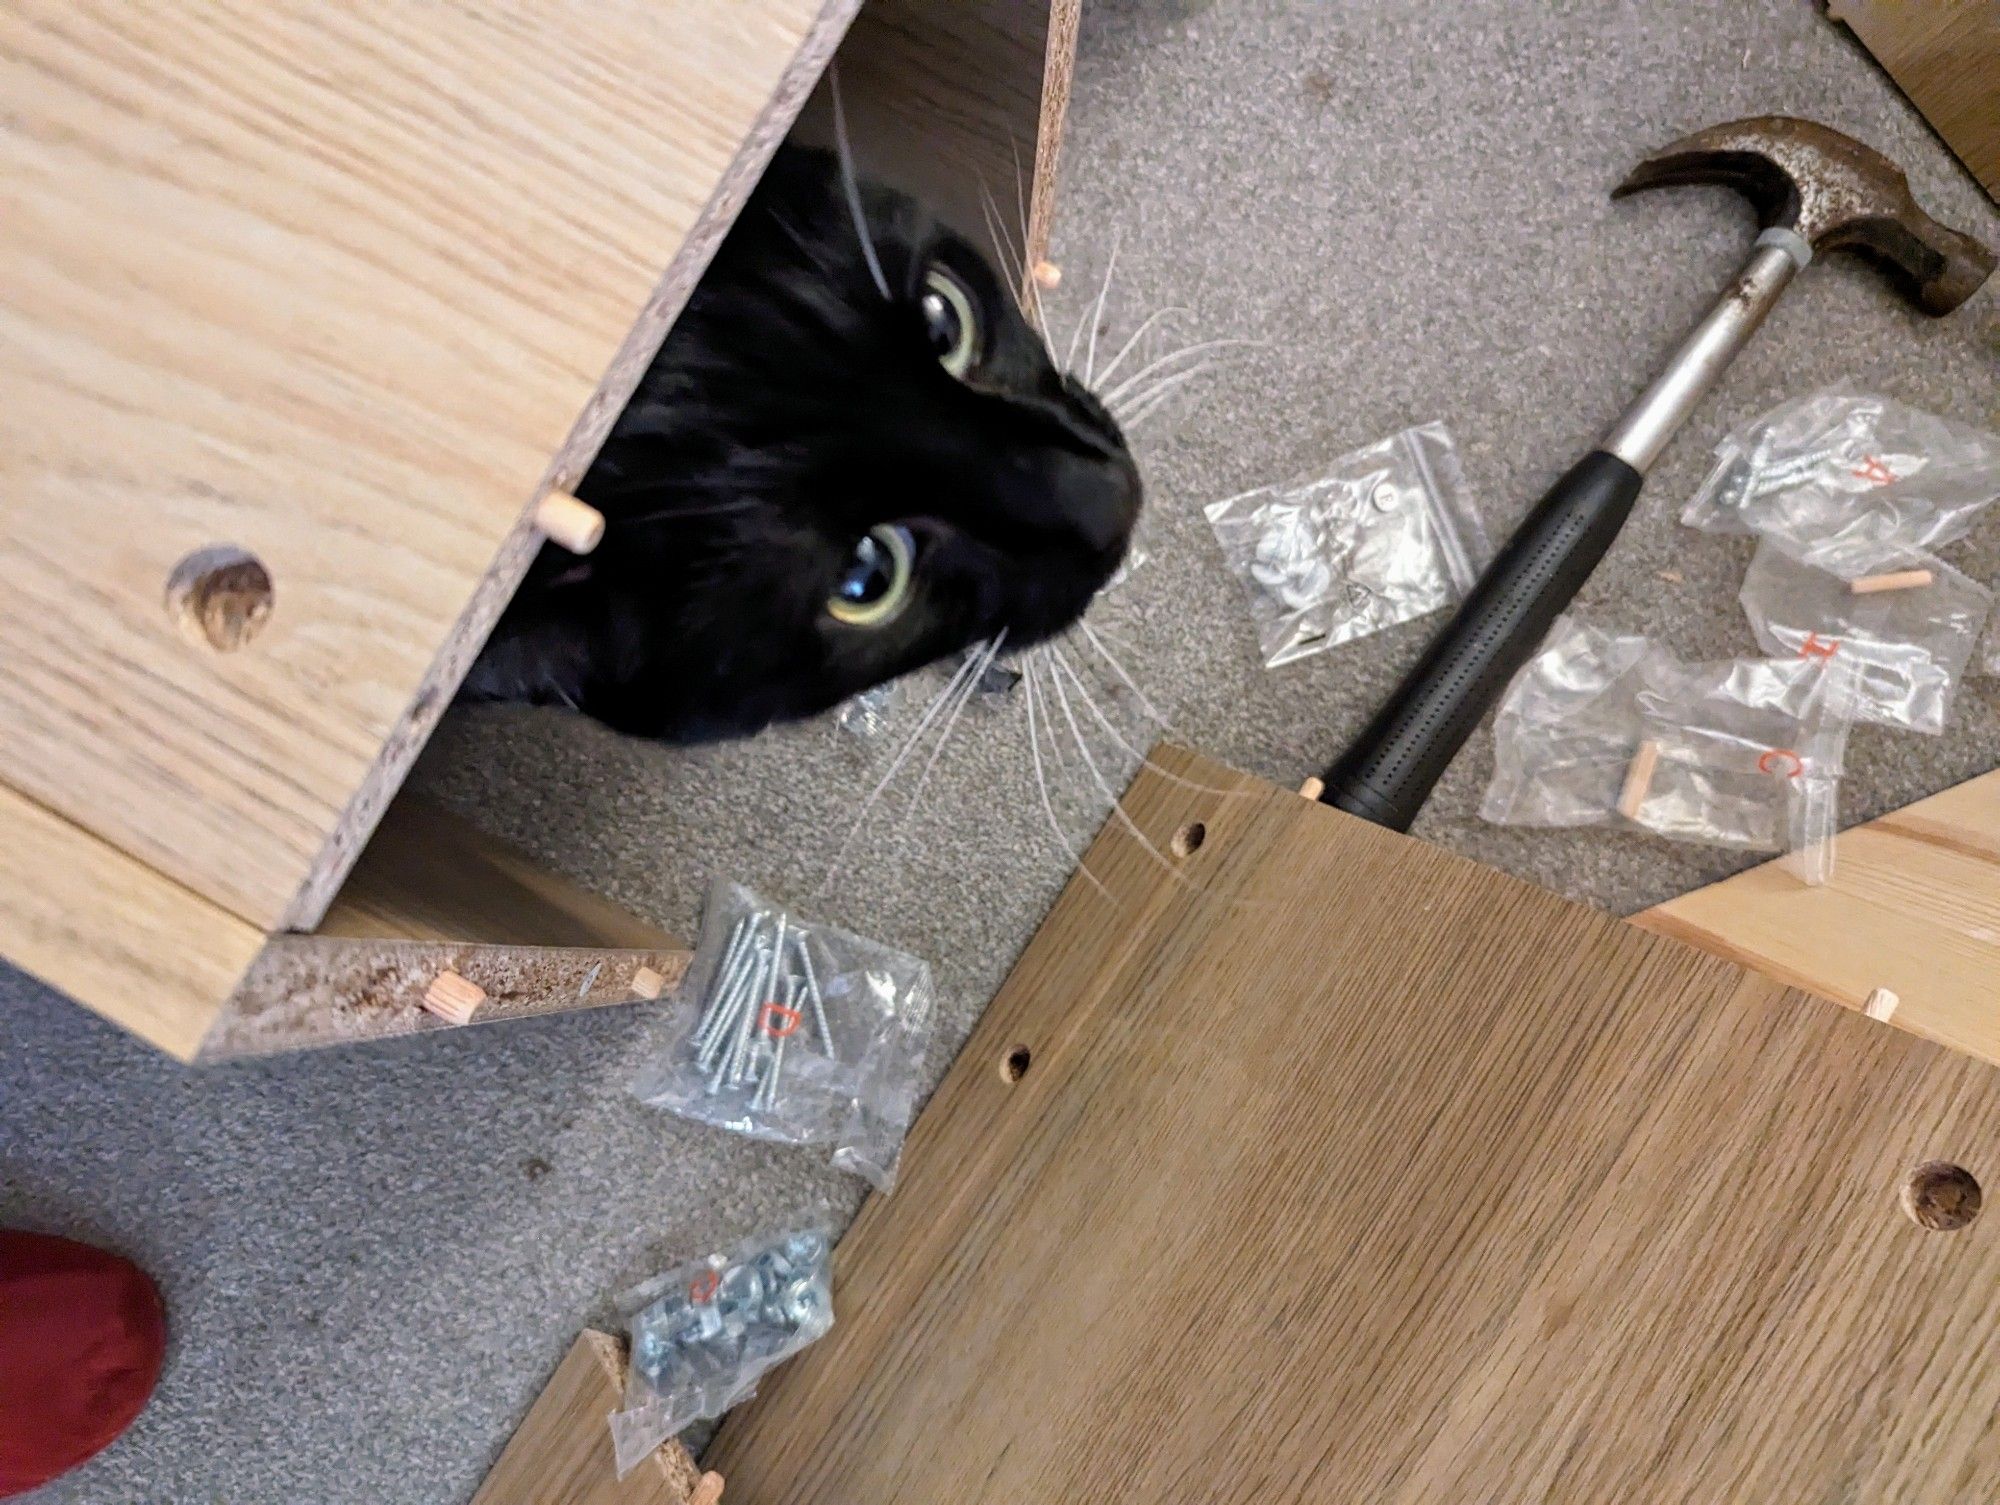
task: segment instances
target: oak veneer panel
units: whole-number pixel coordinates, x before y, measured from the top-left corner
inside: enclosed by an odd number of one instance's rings
[[[1828,13],[1851,29],[1995,200],[2000,200],[2000,4],[1992,0],[1831,0]]]
[[[1775,863],[1756,867],[1637,915],[1634,922],[1859,1009],[1876,988],[1888,988],[1900,999],[1889,1022],[1992,1062],[2000,1062],[2000,771],[1981,776],[1841,834],[1835,841],[1833,878],[1823,887],[1806,887]]]
[[[1046,253],[1054,209],[1059,154],[1072,77],[1082,0],[869,0],[855,20],[838,56],[840,84],[855,156],[862,171],[908,191],[976,242],[994,247],[1002,266],[1025,254],[1029,267]],[[831,142],[830,97],[823,86],[801,121],[806,138]]]
[[[17,0],[0,11],[0,571],[0,781],[256,926],[313,925],[534,551],[527,515],[542,488],[572,486],[841,35],[860,0],[662,0],[636,5],[280,0],[164,5],[147,0]],[[229,654],[181,637],[162,602],[170,571],[190,551],[225,542],[254,552],[274,577],[276,603],[258,636]]]
[[[712,1455],[737,1505],[1253,1502],[1962,1501],[1986,1496],[1999,1472],[2000,1216],[1946,1234],[1922,1229],[1898,1208],[1904,1176],[1919,1161],[1951,1159],[2000,1186],[2000,1078],[1988,1067],[1513,880],[1188,756],[1164,753],[1176,772],[1249,791],[1229,799],[1144,774],[1128,798],[1132,817],[1162,848],[1185,821],[1205,822],[1205,842],[1168,875],[1114,822],[1087,858],[1110,898],[1080,879],[1069,886],[913,1132],[896,1196],[872,1200],[839,1251],[836,1326],[725,1426]],[[997,1068],[1017,1045],[1033,1054],[1016,1085]]]
[[[681,1444],[671,1439],[622,1480],[617,1477],[607,1416],[623,1404],[624,1363],[617,1338],[588,1329],[579,1336],[473,1498],[472,1505],[689,1505],[701,1476]]]
[[[521,851],[482,832],[459,816],[421,799],[405,794],[390,807],[314,935],[320,937],[490,943],[496,945],[681,950],[682,942],[566,878],[543,869]]]
[[[90,1001],[94,1011],[174,1056],[192,1059],[225,1000],[266,942],[260,931],[69,822],[0,784],[0,955],[55,987]]]

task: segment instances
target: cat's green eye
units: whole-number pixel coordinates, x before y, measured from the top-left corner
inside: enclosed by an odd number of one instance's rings
[[[830,615],[843,624],[860,627],[878,626],[893,617],[905,604],[910,593],[916,546],[911,531],[896,524],[875,527],[857,542],[826,606]]]
[[[928,338],[940,364],[950,375],[963,380],[981,355],[982,331],[975,303],[969,291],[945,267],[933,264],[927,272],[920,305]]]

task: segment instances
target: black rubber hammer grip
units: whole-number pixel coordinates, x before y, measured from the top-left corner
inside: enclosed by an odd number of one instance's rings
[[[1377,824],[1406,831],[1450,762],[1602,558],[1632,510],[1642,485],[1642,474],[1624,461],[1600,449],[1585,456],[1556,482],[1478,581],[1449,624],[1354,744],[1326,774],[1321,800]]]

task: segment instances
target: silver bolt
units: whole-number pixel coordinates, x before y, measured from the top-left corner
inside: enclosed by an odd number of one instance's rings
[[[715,974],[716,981],[709,1003],[697,1028],[695,1037],[698,1049],[705,1048],[714,1035],[721,1032],[720,1018],[726,1012],[745,974],[761,956],[757,940],[758,923],[747,918],[738,924],[740,943],[733,941],[724,963]]]
[[[778,914],[772,951],[764,967],[760,970],[759,981],[743,1011],[727,1080],[732,1087],[742,1085],[751,1069],[754,1035],[762,1002],[770,998],[778,967],[782,965],[786,936],[786,916],[782,911]]]
[[[731,986],[719,1001],[707,1032],[696,1037],[698,1063],[705,1068],[726,1043],[731,1040],[731,1028],[737,1021],[740,1010],[754,990],[758,975],[767,958],[763,948],[754,944],[739,964]]]
[[[825,1009],[824,997],[811,960],[809,938],[804,932],[797,936],[799,957],[816,1027],[824,1053],[829,1060],[838,1060]]]

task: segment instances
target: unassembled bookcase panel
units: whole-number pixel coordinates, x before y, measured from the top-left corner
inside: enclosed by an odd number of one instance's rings
[[[159,8],[136,0],[28,1],[0,13],[0,166],[11,204],[0,241],[0,570],[10,582],[0,619],[0,953],[175,1054],[265,1048],[440,1025],[407,995],[429,958],[484,971],[482,1017],[620,999],[605,983],[636,975],[663,987],[685,953],[645,925],[623,941],[573,939],[589,897],[562,882],[515,916],[556,930],[470,937],[425,934],[437,894],[377,872],[340,886],[540,542],[536,502],[573,485],[854,18],[862,0],[676,0],[611,10],[520,3]],[[1044,239],[1077,0],[1039,6],[876,0],[879,10],[844,54],[858,152],[921,191],[940,163],[1027,163],[1027,196],[998,195],[1005,240]],[[538,880],[514,857],[514,897],[530,898]],[[186,565],[237,550],[206,577]],[[422,951],[444,941],[489,951]]]
[[[2000,1073],[1980,1063],[1476,865],[1185,754],[1165,751],[1129,794],[1130,818],[1158,850],[1188,852],[1168,872],[1114,821],[1051,913],[910,1136],[896,1195],[872,1200],[838,1250],[835,1328],[761,1384],[709,1453],[738,1505],[1016,1505],[1022,1501],[1432,1504],[1437,1501],[1844,1500],[1944,1505],[1987,1496],[2000,1461],[1992,1419],[2000,1402],[2000,1216],[1976,1213],[1970,1177],[2000,1184]]]

